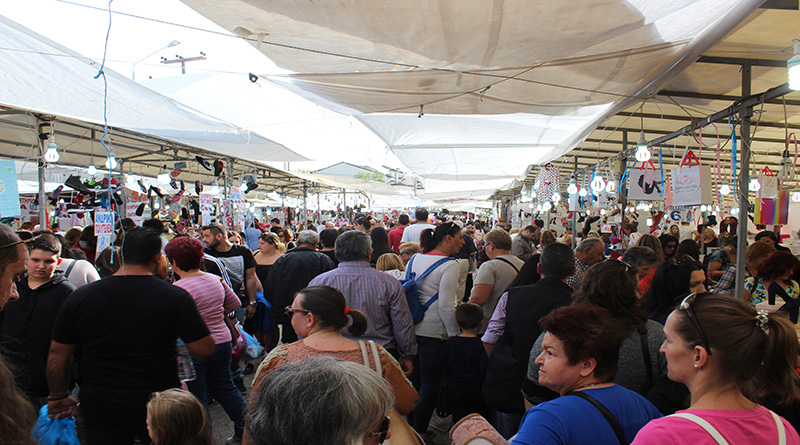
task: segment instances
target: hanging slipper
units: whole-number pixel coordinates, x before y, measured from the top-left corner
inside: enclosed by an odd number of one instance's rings
[[[181,218],[185,220],[188,220],[190,217],[188,209],[184,207],[184,208],[181,209]]]
[[[222,172],[224,165],[222,161],[220,160],[215,160],[214,163],[214,176],[219,177]]]
[[[75,175],[70,175],[63,185],[65,185],[79,192],[88,194],[91,190],[82,183],[79,176]]]
[[[178,189],[178,184],[177,182],[174,178],[170,180],[169,184],[172,189]]]
[[[184,190],[180,190],[180,191],[172,196],[169,200],[170,203],[175,203],[181,200],[185,192]]]
[[[212,168],[210,163],[202,158],[202,157],[198,155],[199,156],[195,156],[195,158],[200,165],[201,166],[205,169],[212,172]]]
[[[195,181],[195,191],[197,195],[198,195],[203,192],[203,186],[199,180]]]
[[[163,199],[164,197],[164,195],[158,187],[151,186],[149,189],[148,193],[148,197],[151,197],[150,192],[155,193],[159,198]]]
[[[142,191],[142,193],[147,194],[149,193],[148,189],[146,188],[141,179],[140,179],[136,181]]]
[[[178,168],[174,168],[170,173],[170,178],[175,179],[177,179],[180,174],[182,173],[182,169]]]
[[[142,216],[145,208],[145,203],[140,203],[135,212],[136,216]]]

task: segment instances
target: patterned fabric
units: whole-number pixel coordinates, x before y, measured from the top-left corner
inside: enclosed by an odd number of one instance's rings
[[[548,164],[540,169],[537,179],[538,183],[537,194],[539,200],[543,202],[550,200],[554,192],[560,190],[560,173],[558,168]]]
[[[714,293],[719,294],[731,294],[735,292],[736,266],[731,266],[726,270],[720,278],[715,289],[714,288]]]
[[[486,330],[481,339],[482,342],[494,345],[497,341],[504,333],[505,329],[506,309],[507,300],[508,296],[508,292],[504,292],[498,300],[497,304],[489,322],[488,322]]]
[[[768,296],[768,292],[760,278],[748,277],[745,281],[744,288],[752,293],[751,294],[749,301],[751,305],[756,306],[757,304],[767,300]]]
[[[580,287],[584,274],[589,267],[589,266],[582,262],[579,258],[575,257],[575,271],[573,275],[567,278],[566,283],[574,292]]]

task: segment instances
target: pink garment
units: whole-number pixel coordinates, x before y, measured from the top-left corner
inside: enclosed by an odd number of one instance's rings
[[[777,426],[769,410],[759,405],[749,410],[722,410],[694,409],[679,411],[677,413],[690,413],[698,416],[709,422],[731,444],[778,444]],[[703,428],[691,421],[686,419],[669,416],[650,421],[636,436],[632,445],[657,444],[678,444],[693,445],[716,444],[715,440]],[[787,445],[800,445],[800,438],[795,430],[787,420],[781,419],[786,432]]]
[[[215,275],[206,273],[200,276],[184,278],[173,284],[182,288],[192,296],[216,344],[220,344],[231,341],[231,334],[223,319],[224,315],[233,311],[241,306],[241,302],[234,292]]]

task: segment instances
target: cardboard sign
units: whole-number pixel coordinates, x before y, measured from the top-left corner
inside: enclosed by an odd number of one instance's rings
[[[141,203],[134,201],[129,201],[126,205],[126,217],[132,219],[137,226],[141,226],[144,219],[143,215],[139,216],[136,215],[136,211]]]
[[[7,161],[0,161],[0,217],[20,216],[25,212],[22,212],[20,200],[17,185],[17,178],[14,161],[9,160]]]
[[[95,214],[94,227],[95,225],[95,235],[99,237],[104,235],[109,236],[114,233],[114,213],[110,212],[104,212],[96,211]],[[99,241],[98,244],[99,247]]]
[[[109,235],[97,236],[96,255],[99,255],[102,251],[111,246],[111,241],[112,237]]]
[[[666,214],[669,220],[676,222],[687,222],[691,223],[693,220],[693,212],[691,207],[685,206],[669,206]]]
[[[230,192],[230,199],[235,202],[240,202],[243,200],[243,196],[241,191],[240,188],[236,187],[231,187]]]
[[[662,169],[655,170],[650,168],[646,169],[633,169],[630,174],[630,178],[628,182],[628,200],[653,201],[661,201],[665,198],[662,194],[663,189],[662,174]]]
[[[349,224],[349,220],[345,219],[335,219],[334,218],[333,223],[336,228],[340,228],[345,226]]]

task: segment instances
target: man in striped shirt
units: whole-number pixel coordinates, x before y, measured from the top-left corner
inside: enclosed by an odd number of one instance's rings
[[[336,269],[326,272],[312,279],[309,285],[328,285],[338,289],[343,293],[350,308],[363,312],[369,321],[366,332],[357,339],[375,341],[397,358],[407,376],[413,371],[412,358],[417,352],[417,347],[413,321],[403,289],[398,280],[386,273],[371,268],[369,264],[371,252],[371,238],[361,231],[347,231],[340,235],[335,241],[335,253],[339,263]],[[343,329],[342,334],[347,337],[347,331]]]

